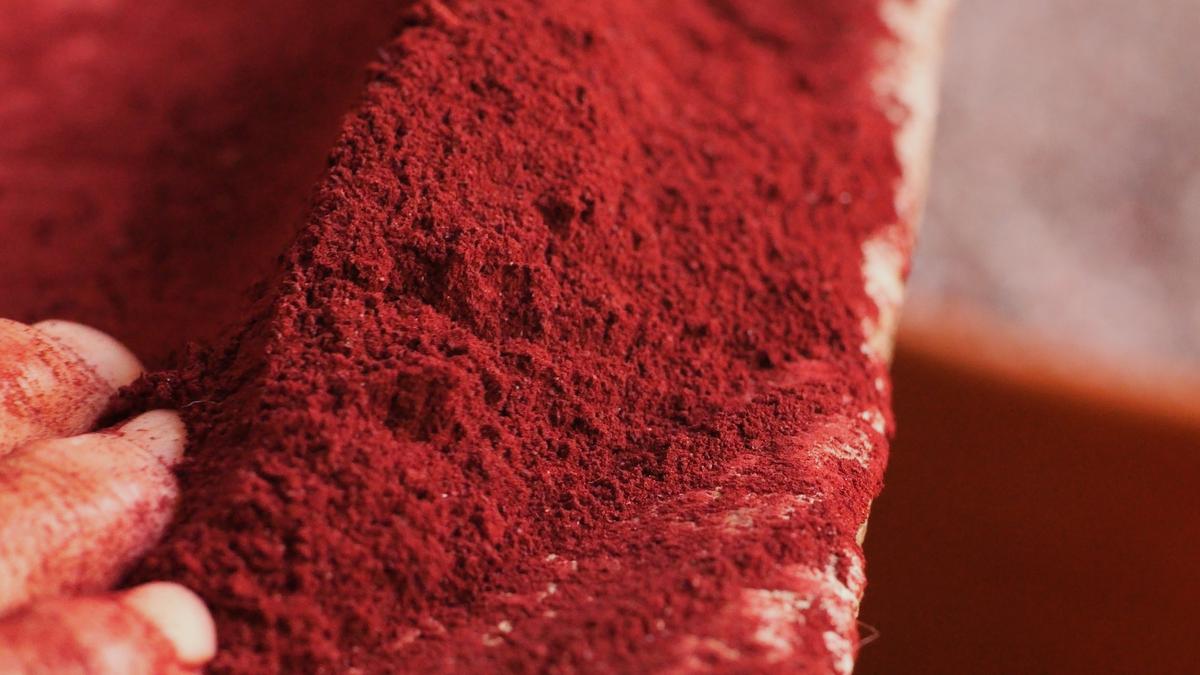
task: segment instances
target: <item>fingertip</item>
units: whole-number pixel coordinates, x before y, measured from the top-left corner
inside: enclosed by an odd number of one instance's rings
[[[61,320],[47,320],[32,325],[35,329],[66,347],[86,363],[108,384],[115,390],[133,382],[143,371],[142,365],[131,351],[114,338],[96,329],[77,323]]]
[[[118,433],[125,439],[151,452],[167,466],[173,466],[182,457],[186,442],[186,428],[178,413],[170,410],[153,410],[134,417],[117,427]]]
[[[24,444],[0,462],[0,582],[0,614],[31,599],[71,592],[88,592],[107,588],[157,541],[171,521],[178,496],[178,485],[171,468],[184,453],[185,433],[181,419],[173,411],[155,410],[138,416],[117,427],[73,437],[44,439]]]
[[[215,624],[204,602],[192,591],[178,584],[167,582],[151,582],[122,593],[121,602],[156,628],[173,646],[179,663],[184,666],[195,667],[205,664],[216,655],[217,641]]]

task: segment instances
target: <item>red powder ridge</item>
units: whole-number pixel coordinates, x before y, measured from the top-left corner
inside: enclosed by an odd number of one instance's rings
[[[273,274],[260,283],[250,319],[141,383],[142,399],[181,405],[194,439],[181,474],[184,495],[177,523],[131,578],[180,580],[200,592],[217,616],[222,646],[215,672],[672,671],[695,669],[834,671],[827,632],[844,633],[835,616],[807,608],[782,653],[744,606],[747,589],[780,589],[796,582],[780,570],[828,568],[843,580],[853,573],[845,556],[881,483],[885,440],[872,429],[869,462],[801,453],[832,419],[857,419],[864,408],[888,409],[881,368],[862,353],[862,319],[875,311],[862,289],[862,243],[895,219],[893,130],[870,87],[878,45],[888,37],[875,0],[460,0],[425,0],[404,10],[396,36],[377,54],[361,101],[347,119],[305,225]],[[782,494],[810,505],[802,514],[781,508],[763,517],[764,497]]]

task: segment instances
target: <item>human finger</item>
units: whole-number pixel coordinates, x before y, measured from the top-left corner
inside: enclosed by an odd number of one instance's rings
[[[197,673],[216,653],[216,634],[212,618],[202,601],[192,592],[177,584],[158,581],[129,590],[97,595],[39,601],[0,620],[0,672],[9,675],[30,675],[44,673],[86,673],[90,675],[147,675]]]
[[[110,336],[89,327],[65,321],[47,321],[31,326],[0,318],[0,456],[30,440],[78,434],[91,427],[117,389],[133,381],[142,372],[142,366],[131,352]]]
[[[160,410],[142,414],[115,428],[74,437],[35,441],[21,446],[0,460],[0,614],[37,598],[72,592],[94,592],[109,588],[130,564],[158,539],[171,518],[177,498],[177,486],[170,468],[182,457],[186,431],[177,413]]]

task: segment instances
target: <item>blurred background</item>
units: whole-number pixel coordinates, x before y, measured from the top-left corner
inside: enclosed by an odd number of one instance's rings
[[[1200,646],[1191,623],[1200,595],[1200,178],[1200,3],[1193,0],[961,0],[950,30],[930,200],[914,266],[894,370],[897,431],[883,494],[875,504],[867,544],[869,585],[864,608],[860,673],[1075,673],[1200,672]]]

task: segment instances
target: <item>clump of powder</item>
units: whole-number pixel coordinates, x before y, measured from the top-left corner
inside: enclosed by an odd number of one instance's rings
[[[214,670],[327,672],[656,669],[737,661],[741,668],[830,666],[830,640],[847,640],[843,617],[805,607],[797,589],[809,569],[852,587],[859,573],[843,556],[881,483],[883,453],[846,457],[804,451],[828,419],[856,419],[865,406],[887,409],[880,371],[862,352],[862,320],[875,310],[862,289],[862,243],[895,219],[893,128],[879,108],[870,81],[878,44],[888,38],[875,0],[476,1],[415,3],[372,67],[361,103],[348,117],[305,227],[265,287],[261,308],[226,343],[190,352],[180,367],[143,381],[142,392],[186,406],[193,442],[181,475],[184,496],[176,525],[133,576],[180,580],[200,592],[217,617],[223,647]],[[748,620],[748,614],[791,618],[789,631]],[[878,424],[869,440],[883,446]]]

